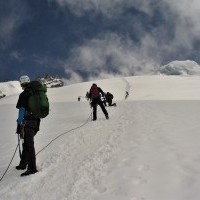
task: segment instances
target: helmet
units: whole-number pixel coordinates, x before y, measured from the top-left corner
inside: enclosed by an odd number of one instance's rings
[[[20,77],[20,81],[19,79],[21,85],[24,84],[26,84],[30,82],[30,78],[26,75],[24,75]]]

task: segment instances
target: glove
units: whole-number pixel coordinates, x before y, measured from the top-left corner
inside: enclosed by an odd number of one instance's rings
[[[16,133],[19,134],[21,134],[21,125],[19,124],[18,123]]]

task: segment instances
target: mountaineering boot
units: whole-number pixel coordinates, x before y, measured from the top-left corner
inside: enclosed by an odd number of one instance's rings
[[[37,173],[39,171],[37,170],[27,170],[27,171],[21,174],[21,176],[26,176]]]
[[[15,167],[17,168],[15,169],[20,170],[25,170],[26,168],[26,166],[19,165]]]

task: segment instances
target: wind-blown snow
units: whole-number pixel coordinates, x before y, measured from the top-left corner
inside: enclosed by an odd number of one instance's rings
[[[0,200],[25,200],[29,199],[36,200],[142,200],[199,200],[200,192],[200,159],[199,146],[200,136],[199,132],[200,128],[199,118],[200,114],[200,77],[196,76],[191,77],[169,76],[136,76],[95,81],[105,92],[109,91],[114,94],[114,99],[117,103],[117,107],[107,107],[110,119],[106,120],[101,110],[98,110],[98,120],[94,122],[90,120],[91,108],[84,97],[93,82],[80,83],[59,88],[48,89],[51,110],[50,115],[41,121],[41,129],[35,137],[36,152],[38,152],[53,139],[60,134],[65,133],[37,155],[37,165],[39,172],[27,177],[20,177],[21,171],[17,171],[15,167],[19,162],[18,153],[15,157],[8,172],[0,183]],[[15,133],[17,112],[15,105],[19,95],[11,95],[0,100],[0,127],[1,131],[0,150],[0,176],[5,171],[17,145],[17,137]],[[129,96],[125,101],[125,93],[128,89]],[[81,101],[77,100],[78,96],[82,96]],[[72,131],[75,127],[81,127]]]

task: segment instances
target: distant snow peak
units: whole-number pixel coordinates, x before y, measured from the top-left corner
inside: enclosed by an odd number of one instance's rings
[[[20,94],[18,93],[22,92],[22,87],[21,89],[20,82],[18,81],[11,81],[7,82],[4,82],[0,83],[0,99],[6,96],[14,95],[15,94]],[[37,80],[39,80],[43,83],[49,88],[57,87],[61,87],[65,84],[64,83],[58,76],[52,76],[48,75],[44,77],[38,77]]]
[[[40,81],[47,86],[47,88],[61,87],[64,86],[64,82],[56,75],[56,76],[47,75],[44,77],[39,77],[36,79]]]
[[[200,65],[194,61],[188,60],[184,61],[173,61],[164,66],[160,67],[159,71],[161,74],[170,75],[200,75]]]

